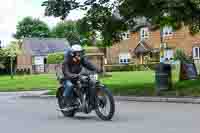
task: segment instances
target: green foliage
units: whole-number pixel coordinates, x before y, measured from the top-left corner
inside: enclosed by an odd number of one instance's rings
[[[200,15],[199,0],[149,0],[119,0],[121,3],[119,7],[120,13],[129,24],[135,24],[135,22],[134,18],[141,17],[146,17],[147,19],[150,23],[162,26],[164,24],[170,24],[175,27],[179,27],[182,22],[186,25],[194,27],[193,26],[196,24],[200,25],[199,21]],[[198,29],[199,32],[199,28],[195,28]],[[192,28],[190,29],[193,30]]]
[[[85,18],[84,19],[85,22],[83,23],[86,25],[87,29],[84,30],[88,31],[85,33],[89,33],[88,35],[92,36],[94,39],[95,37],[95,36],[93,37],[95,31],[96,33],[96,31],[100,32],[102,39],[102,45],[106,47],[107,46],[111,46],[113,43],[118,41],[121,40],[122,34],[122,32],[127,30],[127,27],[125,23],[112,14],[112,7],[107,7],[100,4],[95,4],[91,6],[91,7],[87,12],[87,14]]]
[[[78,32],[77,27],[76,21],[66,21],[58,23],[52,30],[51,35],[51,36],[55,38],[65,38],[71,43],[79,42],[80,38],[80,36]]]
[[[95,31],[94,32],[91,26],[91,24],[89,24],[89,22],[86,17],[77,21],[77,29],[80,35],[81,43],[83,46],[90,46],[94,45],[93,43],[93,39],[94,39],[96,38]]]
[[[52,0],[48,0],[44,2],[43,2],[42,6],[45,6],[45,15],[48,16],[52,16],[59,17],[62,19],[66,18],[70,11],[77,9],[82,9],[87,10],[86,16],[80,21],[79,21],[78,25],[80,25],[78,30],[81,35],[81,39],[83,44],[95,45],[96,44],[97,32],[99,32],[103,40],[102,43],[105,46],[110,46],[114,43],[112,42],[118,41],[120,40],[122,35],[121,31],[123,31],[127,30],[126,24],[121,20],[116,18],[112,13],[114,9],[114,5],[112,4],[111,4],[110,0],[86,0],[82,2],[81,3],[75,0],[73,1],[58,0],[50,1]]]
[[[192,63],[193,62],[191,58],[186,55],[183,49],[176,49],[174,56],[174,60],[178,60],[182,62],[183,63]]]
[[[4,51],[5,56],[12,57],[13,58],[17,56],[17,55],[21,53],[21,50],[20,50],[18,42],[11,42],[8,47],[5,48]]]
[[[3,49],[0,48],[0,69],[4,69],[5,67],[5,60],[4,53]]]
[[[163,27],[167,25],[168,26],[169,25],[173,27],[173,29],[179,29],[181,26],[181,24],[176,22],[176,20],[170,16],[166,16],[159,18],[157,23],[159,23],[161,28],[162,27]]]
[[[16,64],[16,56],[21,53],[20,48],[19,50],[19,46],[17,42],[12,42],[5,48],[0,49],[0,69],[7,69],[7,71],[10,67],[10,58],[14,59],[13,60],[13,66],[17,65]]]
[[[48,25],[42,21],[38,19],[34,19],[30,17],[25,17],[24,19],[17,24],[16,34],[14,34],[14,37],[17,39],[22,39],[26,37],[49,37],[50,31]]]
[[[3,50],[6,50],[4,52],[5,56],[6,56],[10,59],[9,62],[10,60],[9,64],[10,62],[10,67],[11,77],[13,80],[14,71],[13,67],[14,68],[16,64],[16,59],[17,55],[21,53],[21,51],[19,47],[19,44],[16,42],[11,42],[8,47],[7,47]]]
[[[193,24],[189,26],[190,32],[193,36],[194,35],[200,32],[200,17],[199,19],[199,23],[194,23],[193,21]]]
[[[59,64],[63,62],[64,60],[64,54],[62,53],[52,53],[54,54],[49,54],[47,59],[47,63],[50,64]]]
[[[59,17],[63,20],[67,17],[71,10],[75,9],[79,6],[79,2],[78,2],[75,0],[47,0],[43,2],[42,5],[43,6],[47,7],[45,9],[45,15],[48,16],[52,16]]]

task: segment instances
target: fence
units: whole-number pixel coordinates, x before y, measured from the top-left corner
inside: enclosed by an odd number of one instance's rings
[[[48,65],[32,65],[32,73],[48,73]]]

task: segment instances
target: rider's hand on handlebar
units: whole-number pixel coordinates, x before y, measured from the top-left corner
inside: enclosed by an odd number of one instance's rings
[[[72,76],[73,79],[77,79],[81,76],[79,74],[75,74]]]

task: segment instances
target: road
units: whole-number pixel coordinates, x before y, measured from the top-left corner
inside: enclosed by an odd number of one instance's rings
[[[75,118],[64,118],[60,112],[56,111],[57,105],[55,99],[36,99],[26,98],[26,99],[15,96],[0,95],[0,127],[1,133],[56,133],[60,132],[71,133],[133,133],[199,133],[200,129],[199,122],[200,124],[200,105],[190,104],[159,103],[150,103],[128,102],[116,102],[116,112],[115,116],[111,122],[106,122],[102,121],[93,113],[89,115],[77,114]]]

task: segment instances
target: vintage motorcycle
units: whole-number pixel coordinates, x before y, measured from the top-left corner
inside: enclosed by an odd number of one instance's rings
[[[75,106],[64,108],[66,106],[66,102],[64,97],[63,96],[64,89],[63,85],[63,81],[61,78],[60,83],[61,85],[57,90],[56,96],[60,110],[65,117],[72,117],[78,112],[82,112],[86,114],[90,113],[94,110],[99,118],[103,120],[110,120],[113,118],[115,111],[115,104],[113,96],[110,90],[105,86],[98,81],[98,75],[94,73],[84,73],[86,74],[81,74],[77,80],[73,82],[74,86],[73,87],[73,95],[75,99],[78,104]],[[93,94],[93,103],[94,104],[90,104],[92,103],[90,99]],[[89,91],[92,89],[93,91]],[[93,93],[92,95],[91,92]]]

